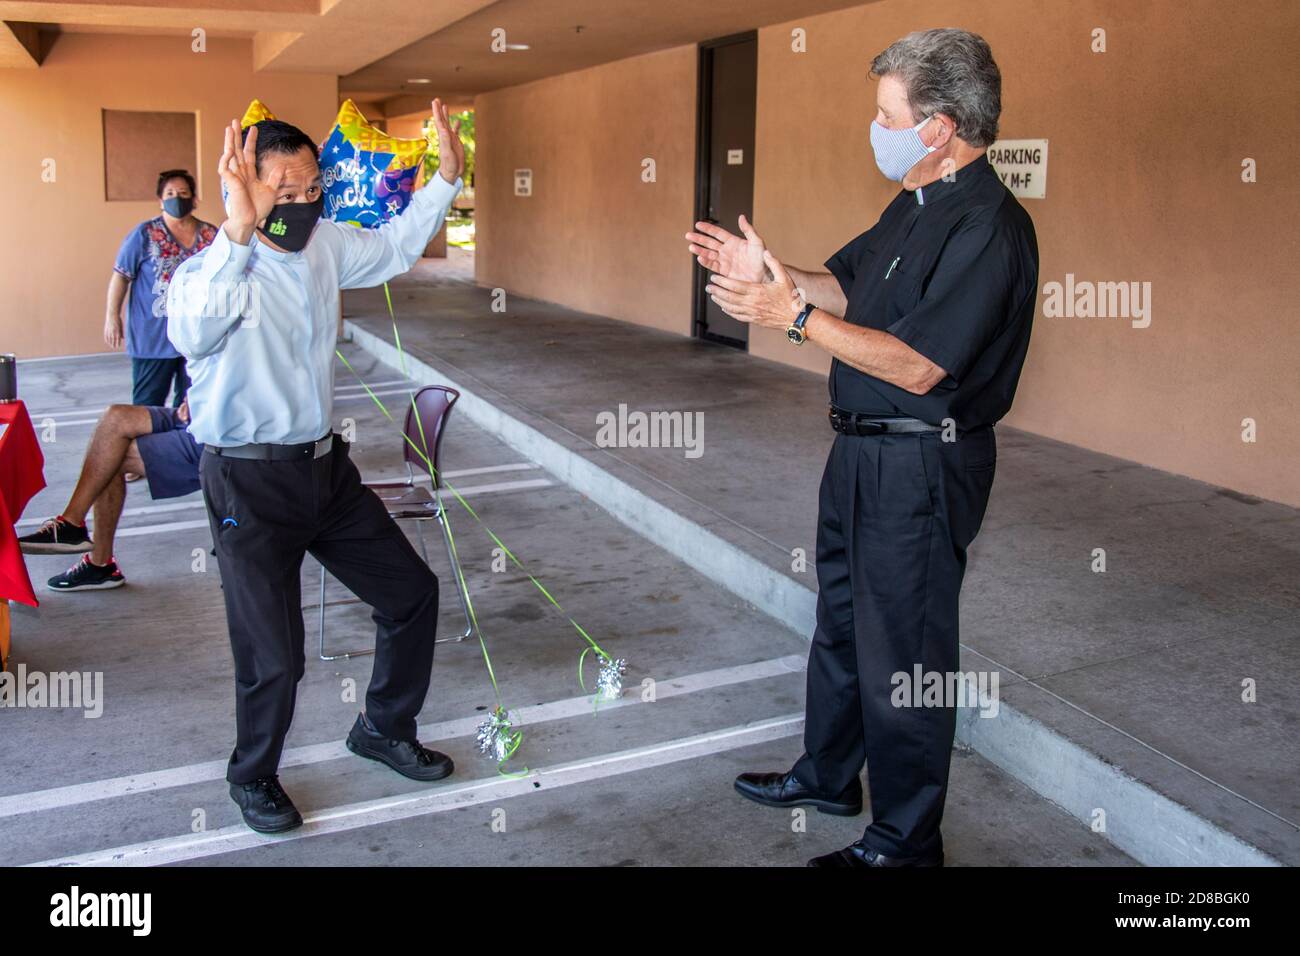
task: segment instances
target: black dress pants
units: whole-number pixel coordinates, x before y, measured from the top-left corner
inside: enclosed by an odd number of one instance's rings
[[[372,675],[366,698],[366,714],[375,727],[390,738],[412,740],[430,682],[438,604],[438,581],[374,493],[365,487],[340,435],[334,434],[332,452],[316,460],[264,461],[202,455],[201,482],[220,566],[236,680],[237,741],[229,763],[227,780],[242,784],[276,773],[294,711],[297,686],[305,672],[304,627],[301,605],[301,565],[307,552],[372,609],[377,631]]]
[[[956,715],[954,706],[895,707],[896,673],[914,677],[914,667],[948,676],[959,672],[958,599],[967,553],[982,521],[994,475],[996,452],[992,427],[983,427],[946,443],[939,432],[872,436],[836,435],[820,487],[817,559],[819,590],[816,627],[808,664],[804,753],[792,770],[800,783],[835,796],[851,785],[866,761],[872,820],[863,837],[867,846],[893,856],[927,855],[942,849],[940,825],[945,800]]]

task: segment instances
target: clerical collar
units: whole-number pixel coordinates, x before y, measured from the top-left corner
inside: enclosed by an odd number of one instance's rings
[[[994,172],[984,153],[981,156],[951,174],[950,178],[941,178],[914,190],[917,206],[924,206],[962,190],[981,176]]]

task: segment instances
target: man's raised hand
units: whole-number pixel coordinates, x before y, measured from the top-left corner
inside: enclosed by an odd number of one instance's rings
[[[730,278],[753,282],[762,282],[766,277],[766,269],[764,261],[765,243],[742,214],[737,221],[743,236],[736,236],[720,226],[702,221],[696,223],[697,232],[686,233],[690,252],[696,256],[698,263],[710,272]]]
[[[284,167],[280,167],[273,175],[271,183],[258,180],[256,168],[257,127],[250,127],[244,143],[240,146],[241,131],[238,121],[233,119],[225,132],[224,150],[219,163],[218,170],[227,193],[225,203],[227,215],[226,230],[229,236],[242,244],[246,244],[254,229],[272,210],[285,175]]]
[[[439,174],[449,183],[454,184],[464,170],[465,162],[464,145],[459,136],[460,119],[451,124],[447,109],[438,97],[432,101],[433,117],[438,139],[439,157]]]

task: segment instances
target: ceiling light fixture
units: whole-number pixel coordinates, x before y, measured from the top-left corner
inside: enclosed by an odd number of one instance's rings
[[[413,78],[405,81],[410,84],[428,84],[432,81],[427,78]]]

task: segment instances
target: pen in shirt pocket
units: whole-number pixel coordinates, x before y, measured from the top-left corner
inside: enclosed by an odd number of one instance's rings
[[[888,280],[891,274],[901,261],[901,257],[896,257],[892,262],[884,278]]]

